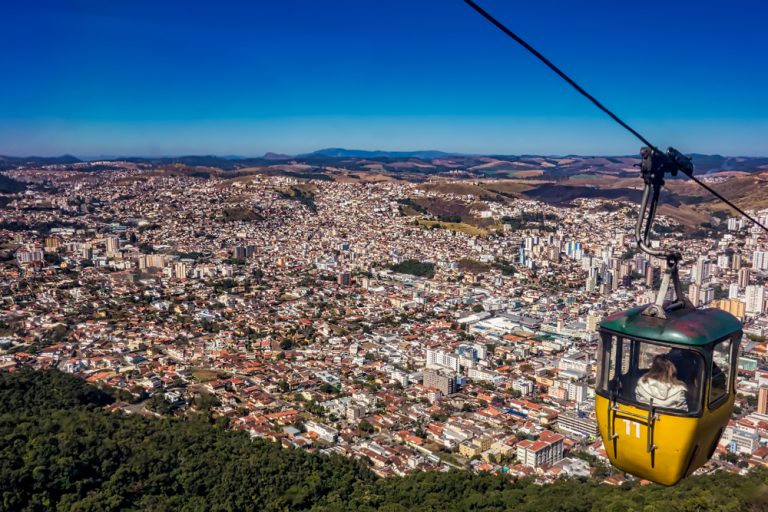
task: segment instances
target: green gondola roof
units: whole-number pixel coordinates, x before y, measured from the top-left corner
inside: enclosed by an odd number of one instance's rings
[[[600,324],[600,328],[635,337],[675,344],[691,346],[702,346],[725,337],[741,330],[742,325],[737,318],[725,311],[713,308],[709,309],[683,309],[667,313],[667,319],[652,317],[640,314],[646,306],[641,306],[609,315]]]

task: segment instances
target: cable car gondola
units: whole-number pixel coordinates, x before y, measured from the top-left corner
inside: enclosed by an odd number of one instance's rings
[[[734,382],[743,325],[734,317],[720,309],[696,309],[683,293],[678,274],[681,255],[674,251],[667,253],[650,248],[649,242],[660,194],[666,174],[677,175],[679,171],[768,233],[768,228],[693,175],[691,160],[672,148],[663,153],[519,36],[471,0],[463,0],[500,30],[522,46],[606,114],[646,145],[641,151],[644,188],[636,230],[636,242],[641,251],[666,261],[666,269],[655,303],[610,315],[601,322],[596,389],[596,411],[599,430],[609,459],[614,466],[624,471],[664,485],[673,485],[702,465],[712,456],[733,409],[735,397]],[[665,300],[671,283],[674,300]]]
[[[742,326],[735,317],[720,309],[696,309],[683,294],[678,275],[679,253],[663,253],[648,246],[649,238],[665,173],[693,173],[690,161],[671,148],[666,156],[650,148],[643,148],[641,170],[645,185],[636,232],[637,246],[649,255],[666,259],[665,274],[655,303],[610,315],[601,322],[596,389],[596,411],[600,433],[609,459],[616,468],[663,485],[673,485],[709,460],[731,415],[735,397],[734,383]],[[675,300],[665,301],[671,281]]]

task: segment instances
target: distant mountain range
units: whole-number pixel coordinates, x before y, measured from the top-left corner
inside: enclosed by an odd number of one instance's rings
[[[71,155],[66,155],[55,157],[39,157],[35,156],[23,157],[16,157],[0,155],[0,171],[15,168],[22,166],[36,166],[62,164],[69,164],[81,162],[81,160]]]
[[[487,178],[530,178],[567,179],[573,176],[609,175],[619,177],[637,176],[639,156],[600,156],[476,155],[429,150],[419,151],[375,151],[339,148],[327,148],[297,156],[270,152],[260,157],[193,155],[173,157],[127,157],[103,158],[98,161],[127,161],[155,166],[180,165],[191,167],[203,167],[228,171],[259,169],[269,172],[296,172],[321,173],[331,169],[390,174],[407,179],[423,179],[427,176],[452,173],[459,179],[462,172],[464,177]],[[759,172],[768,170],[768,157],[731,157],[716,155],[692,154],[696,172],[700,175],[723,171]],[[25,166],[69,165],[74,169],[85,171],[109,170],[109,168],[96,166],[70,155],[58,157],[14,157],[0,156],[0,171]]]
[[[154,172],[203,178],[215,177],[237,180],[256,174],[322,181],[351,180],[405,180],[446,193],[474,196],[481,200],[504,201],[515,198],[528,198],[556,204],[566,204],[576,198],[617,199],[638,202],[640,177],[638,156],[604,156],[476,155],[435,151],[373,151],[338,148],[327,148],[300,155],[270,153],[254,158],[234,156],[199,155],[147,158],[135,157],[105,158],[88,162],[69,155],[58,157],[0,157],[0,171],[26,166],[35,167],[54,165],[85,173],[110,172],[131,162],[150,166]],[[698,175],[715,175],[722,179],[715,188],[744,208],[768,208],[768,157],[734,157],[694,154],[692,158]],[[661,211],[676,218],[693,230],[708,222],[710,212],[724,208],[717,200],[681,176],[668,180]],[[28,185],[0,174],[0,193],[22,192]]]
[[[336,148],[327,148],[305,154],[297,155],[297,158],[318,157],[343,158],[363,158],[367,159],[384,158],[414,158],[427,160],[452,156],[465,156],[461,153],[448,153],[440,151],[431,150],[411,151],[386,151],[374,150],[376,151]]]

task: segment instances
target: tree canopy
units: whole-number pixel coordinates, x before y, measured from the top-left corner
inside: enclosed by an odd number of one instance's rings
[[[434,273],[435,267],[434,263],[428,262],[423,262],[416,260],[409,259],[397,264],[391,265],[390,268],[395,272],[414,275],[420,277],[425,277],[430,278],[434,277]]]
[[[421,472],[402,478],[376,478],[365,463],[338,456],[325,456],[249,438],[247,434],[227,428],[225,421],[204,414],[182,419],[148,418],[105,410],[103,406],[114,401],[110,395],[70,375],[54,371],[0,372],[0,509],[24,511],[51,510],[95,510],[220,511],[257,510],[461,511],[465,510],[564,511],[632,510],[661,511],[758,511],[768,506],[766,470],[756,470],[744,477],[724,473],[687,479],[674,488],[647,486],[614,487],[566,479],[549,486],[540,486],[524,480],[513,483],[509,478],[455,471],[447,473]]]

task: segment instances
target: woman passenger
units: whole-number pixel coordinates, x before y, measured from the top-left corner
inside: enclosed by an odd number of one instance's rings
[[[636,400],[647,404],[652,402],[653,406],[683,410],[688,411],[686,396],[687,390],[686,385],[678,379],[676,366],[664,355],[656,355],[653,360],[651,367],[639,380],[636,389]]]

